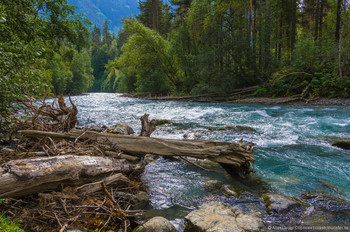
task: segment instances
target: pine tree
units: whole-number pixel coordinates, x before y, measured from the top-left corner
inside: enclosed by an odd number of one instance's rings
[[[112,36],[110,32],[109,31],[109,27],[108,29],[109,22],[106,20],[104,23],[102,33],[102,42],[103,44],[107,44],[108,48],[111,45],[112,41]]]

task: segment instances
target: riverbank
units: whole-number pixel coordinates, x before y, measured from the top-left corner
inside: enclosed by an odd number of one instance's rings
[[[155,97],[143,95],[135,94],[124,94],[121,96],[126,97],[135,98],[148,100],[169,101],[197,102],[213,102],[222,103],[245,104],[273,105],[305,106],[309,105],[316,106],[350,106],[350,98],[312,98],[290,97],[280,97],[276,98],[266,97],[253,97],[249,96],[231,97],[224,97],[212,95],[190,96],[171,96]]]
[[[175,224],[180,232],[184,230],[187,215],[208,202],[216,201],[215,208],[226,209],[221,202],[234,207],[227,210],[243,216],[252,214],[261,219],[266,229],[278,231],[285,226],[292,228],[305,225],[317,227],[326,226],[333,229],[337,225],[345,227],[350,219],[350,200],[348,151],[331,146],[331,142],[335,139],[349,138],[350,123],[349,119],[350,111],[349,107],[313,107],[247,104],[198,103],[189,101],[153,101],[123,97],[119,94],[105,93],[90,93],[92,94],[72,97],[79,111],[78,118],[80,125],[107,127],[123,122],[132,127],[137,135],[141,130],[140,117],[146,112],[150,114],[150,119],[167,120],[171,122],[158,127],[154,134],[156,138],[184,139],[192,136],[203,140],[236,141],[251,141],[257,144],[254,149],[256,160],[254,166],[255,174],[245,180],[238,180],[230,177],[217,165],[207,161],[201,162],[192,160],[206,169],[202,169],[183,161],[160,158],[146,165],[145,169],[137,183],[141,186],[141,190],[149,195],[146,206],[138,208],[143,210],[140,223],[160,215]],[[93,194],[90,204],[72,205],[69,198],[65,203],[68,213],[75,209],[88,206],[89,212],[93,212],[94,207],[104,201],[105,193]],[[61,224],[75,215],[67,216],[60,200],[56,198],[48,203],[56,203],[55,207],[61,210],[59,217]],[[118,194],[116,199],[134,196],[117,193],[124,191],[119,183],[108,191]],[[57,228],[60,228],[54,214],[35,217],[40,220],[48,218],[48,224],[56,223]],[[206,220],[210,224],[206,211],[200,211],[195,215],[191,214],[187,219],[195,219],[204,214]],[[37,197],[25,200],[30,208],[35,203],[40,203]],[[286,209],[275,208],[273,202],[283,200]],[[227,215],[212,215],[212,218],[221,217],[227,221],[238,221],[233,218],[225,219]],[[8,202],[9,206],[22,207],[24,203]],[[54,152],[55,146],[49,140],[47,144]],[[189,226],[203,227],[191,220]],[[96,154],[100,154],[104,147],[97,147]],[[240,130],[244,127],[251,127],[251,130]],[[136,189],[129,194],[138,195]],[[109,218],[107,210],[103,215]],[[99,221],[89,220],[92,224]],[[14,157],[9,154],[9,159]],[[113,207],[108,203],[107,207]]]

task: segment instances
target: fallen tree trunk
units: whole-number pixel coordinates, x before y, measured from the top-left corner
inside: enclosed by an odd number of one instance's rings
[[[136,165],[128,163],[126,160],[107,157],[81,156],[65,155],[64,156],[42,157],[31,159],[25,159],[13,160],[3,164],[0,168],[0,198],[7,197],[12,197],[28,195],[33,193],[57,190],[65,186],[79,186],[99,180],[114,173],[129,173],[141,168],[141,165]]]
[[[133,155],[138,155],[153,154],[167,157],[176,156],[187,156],[202,159],[208,159],[219,163],[225,170],[231,174],[236,174],[242,177],[246,177],[252,170],[250,169],[251,165],[250,164],[255,161],[253,154],[253,143],[249,143],[237,142],[237,143],[213,141],[197,140],[178,140],[164,139],[145,137],[141,137],[122,135],[107,134],[92,132],[87,132],[82,136],[81,130],[74,129],[67,133],[57,133],[31,130],[19,131],[24,135],[32,137],[47,137],[56,138],[75,139],[80,136],[80,140],[84,138],[112,144],[117,146],[120,151]]]

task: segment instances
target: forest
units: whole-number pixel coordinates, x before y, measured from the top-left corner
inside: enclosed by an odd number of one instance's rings
[[[206,94],[218,94],[224,96],[237,89],[248,87],[255,87],[254,96],[265,96],[270,97],[302,95],[304,97],[349,97],[350,79],[350,17],[349,2],[344,0],[277,0],[221,1],[173,0],[168,3],[160,0],[139,1],[139,15],[123,19],[124,26],[117,35],[111,33],[107,19],[102,28],[93,25],[84,17],[75,13],[76,9],[65,1],[40,1],[18,0],[0,4],[0,62],[1,88],[0,97],[2,110],[7,109],[10,103],[32,96],[46,96],[62,94],[79,94],[87,91],[96,92],[120,92],[156,96],[182,96]]]
[[[196,95],[206,93],[228,94],[236,89],[252,86],[256,86],[255,95],[272,97],[302,94],[306,97],[322,96],[329,97],[348,97],[350,84],[349,73],[350,52],[349,34],[350,30],[349,15],[349,2],[340,0],[308,0],[302,1],[292,0],[208,1],[175,0],[170,3],[175,7],[173,12],[159,0],[140,2],[140,14],[134,19],[125,19],[124,24],[124,32],[130,35],[121,49],[121,55],[109,65],[109,70],[117,74],[117,91],[156,95]]]

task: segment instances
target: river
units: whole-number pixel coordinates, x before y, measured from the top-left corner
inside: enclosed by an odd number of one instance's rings
[[[194,134],[203,139],[207,139],[233,142],[242,139],[256,143],[254,150],[256,161],[253,166],[256,172],[252,178],[242,182],[231,178],[221,168],[214,165],[209,167],[219,172],[208,172],[185,163],[174,160],[168,160],[161,158],[147,166],[142,178],[151,197],[151,208],[148,212],[150,216],[161,214],[171,220],[179,219],[206,200],[213,198],[247,209],[261,207],[256,197],[263,191],[271,191],[292,196],[296,196],[308,190],[329,191],[335,190],[326,186],[324,182],[336,186],[337,191],[332,193],[348,200],[350,195],[350,152],[331,146],[331,142],[338,138],[350,138],[350,107],[284,106],[250,105],[219,103],[206,103],[163,101],[154,101],[122,97],[120,94],[102,93],[92,93],[87,95],[71,97],[78,107],[80,125],[111,125],[123,122],[134,128],[137,134],[141,130],[140,117],[145,113],[149,113],[151,119],[167,119],[174,123],[165,126],[159,127],[152,136],[161,138],[182,139],[184,135]],[[209,180],[218,180],[234,186],[239,189],[244,197],[235,198],[226,197],[212,190],[208,190],[204,184]],[[208,128],[219,128],[228,125],[236,125],[253,127],[258,132],[216,131]]]

